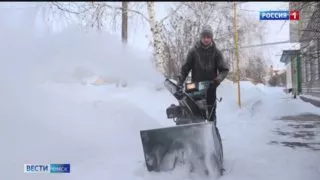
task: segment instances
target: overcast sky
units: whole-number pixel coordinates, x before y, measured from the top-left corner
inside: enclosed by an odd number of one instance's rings
[[[149,46],[150,40],[150,31],[146,23],[142,24],[141,25],[141,21],[136,21],[129,24],[129,37],[128,44],[142,50],[151,50],[151,47]],[[248,13],[257,19],[255,20],[260,22],[259,17],[259,11],[266,10],[288,10],[289,4],[288,2],[250,2],[244,3],[238,7],[238,12]],[[270,42],[276,42],[289,40],[289,22],[281,21],[268,21],[267,24],[268,34],[265,35],[265,43]],[[0,3],[0,9],[3,13],[4,11],[9,15],[6,16],[7,20],[14,24],[15,23],[21,22],[21,14],[19,17],[21,10],[30,9],[33,7],[27,8],[26,4],[31,4],[29,3],[14,3],[13,8],[11,3]],[[265,46],[265,55],[271,60],[273,64],[276,69],[281,68],[285,68],[283,64],[279,62],[280,56],[283,50],[291,48],[288,42],[287,44],[281,44],[269,46]],[[166,16],[168,7],[172,6],[170,2],[156,2],[157,19],[161,19],[162,17]],[[42,23],[37,23],[38,34],[44,29]],[[120,31],[116,34],[120,35]],[[143,12],[146,14],[148,12]]]

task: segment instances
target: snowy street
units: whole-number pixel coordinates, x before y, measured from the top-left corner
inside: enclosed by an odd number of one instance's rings
[[[29,99],[32,103],[28,106],[20,106],[19,114],[12,114],[3,128],[1,139],[8,145],[3,149],[2,168],[7,169],[1,178],[18,179],[107,179],[111,178],[120,179],[188,179],[190,175],[178,171],[171,174],[166,173],[156,174],[146,172],[139,134],[139,130],[173,125],[165,116],[165,108],[176,101],[165,90],[157,91],[151,87],[138,87],[118,88],[113,85],[98,86],[75,84],[47,83],[38,86],[37,93],[30,93]],[[218,115],[218,124],[223,141],[227,174],[220,179],[287,179],[294,180],[305,179],[316,180],[320,177],[319,134],[319,116],[298,118],[295,116],[304,113],[311,113],[319,115],[319,109],[298,99],[294,100],[281,93],[281,89],[253,85],[247,82],[242,82],[243,108],[238,110],[235,100],[235,85],[227,81],[219,88],[219,96],[223,97],[223,101],[219,104]],[[70,174],[55,176],[44,174],[23,174],[21,168],[24,163],[40,163],[55,162],[70,163],[72,170]],[[299,132],[305,132],[306,135],[297,136]],[[155,106],[150,106],[150,101],[154,102]],[[38,97],[31,101],[33,96]]]

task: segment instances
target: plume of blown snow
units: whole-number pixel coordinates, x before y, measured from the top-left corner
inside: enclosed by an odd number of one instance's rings
[[[120,41],[116,37],[104,32],[99,33],[94,30],[85,30],[75,25],[71,26],[59,33],[41,37],[37,37],[34,30],[27,25],[21,25],[21,27],[15,27],[2,25],[1,31],[1,41],[0,46],[2,50],[1,57],[1,65],[3,69],[11,70],[9,73],[18,76],[22,76],[24,81],[36,83],[48,81],[65,82],[79,82],[97,75],[101,76],[110,81],[117,79],[125,81],[129,84],[133,84],[138,82],[153,83],[158,83],[162,80],[162,76],[156,71],[151,61],[151,54],[142,51],[140,52],[134,49],[122,45]]]
[[[19,18],[6,19],[7,12],[0,11],[0,21],[1,25],[0,32],[0,79],[1,87],[0,92],[1,96],[0,107],[0,142],[2,142],[0,169],[6,170],[0,174],[0,179],[61,179],[61,176],[28,176],[21,171],[22,164],[33,163],[71,163],[73,174],[81,174],[77,169],[78,165],[91,159],[98,159],[108,163],[105,167],[118,167],[116,156],[137,162],[143,158],[139,138],[139,130],[160,126],[138,107],[122,98],[114,98],[107,92],[104,96],[109,96],[108,100],[98,103],[95,107],[92,102],[84,103],[71,98],[66,98],[70,91],[75,94],[81,94],[74,98],[80,99],[84,96],[89,96],[88,87],[80,84],[83,79],[98,75],[110,78],[125,80],[130,86],[139,83],[154,84],[163,80],[154,68],[147,53],[133,50],[128,47],[123,47],[117,38],[106,33],[99,33],[92,31],[86,31],[76,26],[72,26],[58,34],[45,35],[41,37],[37,36],[33,24],[34,12],[30,11],[23,12]],[[54,93],[54,88],[62,88],[65,92],[58,95]],[[69,83],[68,86],[59,86],[62,82]],[[131,152],[124,152],[129,149],[136,149]],[[42,88],[46,85],[52,89]],[[118,90],[113,88],[111,92]],[[132,166],[137,166],[133,162]]]

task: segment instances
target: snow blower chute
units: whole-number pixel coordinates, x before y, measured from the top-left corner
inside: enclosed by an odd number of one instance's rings
[[[215,124],[215,122],[207,121],[210,117],[209,109],[206,103],[206,93],[211,82],[187,83],[184,91],[177,91],[177,85],[169,79],[165,79],[165,86],[173,95],[178,101],[180,105],[172,105],[166,109],[168,119],[173,119],[177,126],[156,129],[144,130],[140,131],[146,165],[148,170],[158,172],[170,171],[174,169],[178,166],[188,167],[191,172],[204,172],[207,174],[213,171],[218,171],[222,176],[223,170],[223,153],[221,140],[219,132]]]

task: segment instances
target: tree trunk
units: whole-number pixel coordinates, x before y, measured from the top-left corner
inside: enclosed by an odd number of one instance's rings
[[[125,44],[127,44],[128,38],[128,4],[129,2],[127,1],[123,1],[122,4],[122,42]]]
[[[155,51],[156,64],[159,71],[163,74],[165,74],[164,66],[163,49],[163,43],[161,37],[161,26],[156,20],[155,14],[154,3],[155,2],[147,2],[147,7],[149,19],[150,29],[152,33],[153,41],[153,43]]]

